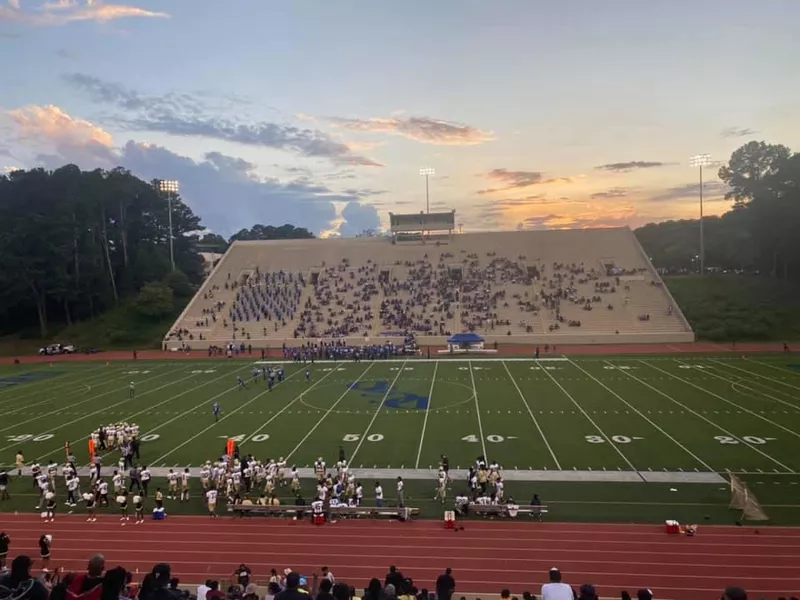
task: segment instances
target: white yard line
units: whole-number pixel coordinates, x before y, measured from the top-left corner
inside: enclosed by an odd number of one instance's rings
[[[154,409],[170,402],[189,393],[193,392],[235,372],[239,367],[223,374],[172,396],[154,405],[150,405],[146,408],[135,413],[127,415],[120,420],[126,421],[141,414],[150,412]],[[48,457],[59,450],[55,450],[37,458],[37,460]],[[153,430],[143,433],[142,437],[148,435]],[[84,436],[87,440],[91,432],[87,432]],[[186,411],[178,416],[182,416],[190,411]],[[171,419],[167,423],[175,420]]]
[[[774,378],[767,376],[745,369],[731,365],[726,364],[721,361],[713,359],[707,359],[713,362],[719,364],[723,366],[737,370],[757,377],[762,378],[787,387],[800,391],[800,387],[792,385]],[[764,366],[770,366],[769,364]],[[759,364],[764,364],[762,363],[756,363]]]
[[[760,365],[768,367],[772,369],[777,370],[781,372],[790,374],[796,377],[800,377],[800,372],[763,362],[744,357],[744,360]]]
[[[231,412],[223,414],[222,418],[214,422],[175,447],[165,454],[158,458],[151,461],[151,464],[155,464],[162,463],[163,460],[181,448],[185,446],[213,428],[231,416],[235,414],[265,394],[270,393],[270,389],[268,388],[257,394],[246,402],[240,405]],[[182,414],[178,415],[163,423],[148,432],[148,434],[158,430],[170,423],[195,410],[199,407],[227,394],[239,387],[238,383],[235,385],[193,407]],[[272,388],[275,389],[296,375],[302,372],[302,369],[298,369],[288,377],[285,378],[284,382],[280,382]],[[292,402],[276,414],[279,414],[295,401]]]
[[[45,432],[39,432],[42,434],[58,430],[71,424],[103,412],[109,409],[134,400],[130,398],[126,395],[126,399],[111,405],[107,405],[98,410],[63,424]],[[82,401],[71,404],[63,408],[63,411],[97,399],[112,393],[125,392],[129,389],[126,385],[124,388],[120,388],[102,393]],[[17,428],[22,425],[44,418],[52,418],[54,412],[56,414],[61,411],[51,411],[50,413],[46,413],[18,423],[0,430],[2,432]],[[183,378],[176,381],[172,381],[159,387],[142,392],[136,397],[144,395],[181,381],[188,378]],[[143,380],[138,383],[142,383],[168,375],[181,369],[175,369]],[[0,448],[1,451],[6,448]]]
[[[468,361],[468,365],[476,408],[477,419],[483,454],[484,460],[489,461],[486,449],[486,440],[484,434],[477,390],[475,382],[472,361]]]
[[[618,369],[618,371],[642,384],[699,418],[706,422],[723,433],[732,438],[771,461],[780,466],[789,472],[793,472],[794,470],[731,432],[720,425],[701,414],[657,388],[632,374],[626,370]],[[609,365],[617,367],[612,362],[604,361]]]
[[[790,393],[775,389],[759,381],[751,379],[744,378],[740,375],[726,371],[718,370],[715,373],[706,369],[703,373],[717,378],[731,384],[733,389],[742,388],[759,395],[761,395],[795,410],[800,409],[798,405],[776,397],[767,392],[768,391],[774,394],[782,394],[794,399],[800,400]],[[751,387],[751,385],[761,386],[759,388]],[[729,377],[737,377],[740,379],[732,379]],[[748,371],[743,371],[749,373]]]
[[[419,468],[419,464],[425,436],[428,419],[431,408],[431,404],[433,396],[433,392],[439,363],[437,361],[434,366],[434,370],[429,391],[428,401],[424,417],[423,423],[415,466],[415,468]]]
[[[589,415],[584,409],[574,398],[547,369],[541,369],[561,391],[565,395],[568,397],[584,416],[595,428],[605,440],[619,455],[629,466],[634,471],[638,473],[639,471],[627,457],[605,432]]]
[[[304,395],[331,375],[337,372],[338,365],[336,366],[327,373],[313,383],[294,399],[264,423],[254,432],[243,440],[242,444],[243,444],[250,440],[262,431],[280,415],[297,401],[302,400]],[[298,373],[303,369],[298,369],[297,373]]]
[[[0,402],[0,406],[4,406],[6,402],[12,403],[19,400],[38,395],[45,390],[49,392],[56,390],[69,385],[80,385],[83,381],[76,382],[72,381],[64,382],[49,387],[43,386],[41,390],[38,388],[31,390],[28,386],[49,382],[77,375],[83,375],[101,368],[100,366],[90,369],[74,371],[52,378],[45,378],[26,384],[11,385],[4,389],[0,390],[0,395],[15,391],[26,392],[26,387],[30,394],[23,393],[3,398]],[[30,373],[38,373],[38,370]],[[105,373],[100,377],[106,377]],[[20,375],[29,374],[27,373],[21,373]],[[103,365],[102,368],[108,368]],[[46,372],[43,368],[41,371]]]
[[[738,403],[731,401],[716,393],[668,371],[657,367],[653,365],[648,365],[652,368],[673,378],[697,389],[755,417],[796,437],[800,438],[800,433],[786,427],[750,410]],[[719,376],[713,375],[715,378],[731,383],[731,381]],[[708,370],[703,373],[712,375]],[[683,364],[678,361],[674,361],[679,364]],[[792,408],[797,408],[791,404]]]
[[[561,466],[544,433],[539,423],[531,409],[524,395],[504,360],[502,363],[510,379],[526,408],[528,413],[548,450],[555,464],[557,469],[561,470]]]
[[[688,454],[709,471],[714,472],[716,471],[698,456],[692,452],[676,439],[657,424],[623,398],[619,394],[589,372],[581,367],[570,359],[571,363],[614,396],[660,432],[666,437]]]
[[[31,408],[56,401],[62,405],[59,409],[70,408],[75,405],[89,400],[85,400],[74,404],[69,400],[73,395],[79,395],[93,389],[85,380],[81,382],[73,382],[72,385],[79,386],[86,386],[82,389],[67,392],[63,395],[53,395],[41,401],[30,404],[23,403],[23,405],[16,409],[3,412],[3,416],[7,416],[18,412],[25,411]],[[117,375],[110,377],[104,375],[100,382],[91,382],[96,386],[115,384],[121,379],[129,377],[126,375]],[[16,398],[13,400],[25,400],[20,398]]]
[[[133,400],[129,398],[127,399],[104,407],[100,409],[64,423],[58,426],[39,433],[38,435],[53,433],[75,423],[82,421],[88,418],[93,417],[119,405]],[[184,380],[183,379],[170,382],[142,393],[138,396],[143,396]],[[18,446],[18,443],[14,443],[0,449],[1,452],[10,448]],[[42,456],[46,457],[57,450],[54,450]],[[49,416],[43,414],[40,418]],[[39,461],[42,457],[37,458]],[[26,423],[34,419],[22,423]]]
[[[360,438],[357,445],[349,459],[348,464],[353,465],[355,457],[366,439],[384,404],[394,387],[397,381],[401,376],[408,361],[404,361],[399,369],[397,374],[388,388],[377,407],[369,423]]]
[[[371,362],[368,366],[351,385],[347,386],[347,388],[334,403],[315,424],[295,447],[289,453],[286,457],[286,461],[299,450],[306,441],[316,430],[321,424],[352,389],[354,384],[359,382],[373,366],[376,362]]]

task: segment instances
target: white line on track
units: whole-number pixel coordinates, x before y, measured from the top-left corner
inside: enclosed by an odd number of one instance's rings
[[[534,415],[524,395],[504,360],[502,363],[510,379],[527,410],[527,411],[546,446],[555,464],[557,469],[561,470],[561,466],[544,433],[538,421]]]
[[[359,376],[339,397],[334,403],[323,415],[295,447],[286,457],[286,461],[299,450],[306,441],[320,425],[333,411],[345,396],[352,390],[354,385],[360,381],[372,367],[376,363],[372,361],[369,365]]]
[[[133,400],[135,400],[126,396],[126,399],[117,403],[105,406],[100,409],[65,423],[44,433],[50,433],[74,423],[103,412],[120,405]],[[127,387],[111,390],[97,395],[82,401],[72,404],[64,408],[73,408],[80,405],[97,399],[112,393],[128,390]],[[0,430],[1,432],[17,428],[22,425],[50,416],[46,413],[27,420],[19,422],[13,425]],[[139,396],[144,395],[181,381],[189,377],[185,377],[168,383],[153,389],[142,392]],[[150,381],[180,370],[179,368],[139,381],[141,383]],[[1,451],[6,448],[0,448]],[[57,413],[58,411],[51,411]]]
[[[738,436],[734,434],[720,425],[692,409],[685,404],[673,398],[658,388],[639,378],[626,370],[619,369],[619,371],[628,377],[637,381],[674,403],[703,420],[715,428],[771,461],[778,465],[789,472],[793,472],[793,469],[785,465],[773,457],[767,454]],[[617,367],[612,362],[604,361],[609,365]]]
[[[774,426],[796,437],[800,438],[800,433],[775,422],[770,419],[748,409],[740,404],[727,399],[714,392],[696,384],[689,380],[681,377],[663,369],[656,367],[653,364],[648,366],[663,373],[673,378],[697,389],[745,412]],[[704,374],[713,376],[731,384],[731,380],[726,379],[706,371]],[[783,403],[795,408],[797,407],[787,403]],[[676,360],[675,362],[679,364],[683,364]]]
[[[222,418],[218,422],[216,421],[192,436],[162,456],[150,462],[154,464],[161,462],[181,448],[185,446],[216,426],[231,416],[235,414],[265,394],[270,393],[270,389],[267,388],[236,408],[232,411],[228,413],[224,413]],[[226,394],[234,390],[239,387],[237,382],[237,385],[230,388],[194,407],[186,412],[190,412],[202,405]],[[277,389],[280,385],[302,372],[302,369],[299,369],[284,379],[284,382],[280,382],[272,388]],[[149,432],[150,433],[179,418],[184,415],[181,414],[163,423]],[[296,398],[275,415],[276,416],[285,410],[298,399]]]
[[[578,402],[574,398],[546,368],[541,371],[544,372],[561,391],[567,396],[586,418],[595,428],[606,441],[620,456],[628,465],[632,470],[638,473],[638,470],[621,450],[609,437],[601,427],[595,422]],[[642,474],[638,475],[643,478]]]
[[[475,382],[473,366],[472,361],[468,361],[468,366],[475,403],[479,433],[481,441],[484,460],[489,461],[486,449],[486,442],[482,425],[481,414],[477,390]]]
[[[352,454],[349,460],[349,464],[354,464],[354,460],[364,442],[368,435],[370,430],[377,418],[384,404],[394,387],[397,381],[401,376],[408,361],[404,361],[399,369],[397,374],[392,382],[389,386],[381,401],[375,411],[371,419]]]
[[[707,469],[712,472],[716,472],[713,468],[692,452],[676,439],[649,418],[628,402],[612,389],[607,386],[592,374],[581,367],[576,363],[570,360],[570,362],[618,399],[665,436]]]
[[[420,459],[424,441],[428,419],[431,408],[431,404],[433,396],[433,392],[439,363],[437,361],[434,366],[434,370],[429,391],[428,402],[424,417],[423,423],[415,466],[415,468],[419,468]]]

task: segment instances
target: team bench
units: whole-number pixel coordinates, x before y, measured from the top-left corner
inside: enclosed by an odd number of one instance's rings
[[[469,513],[472,514],[486,517],[501,516],[499,517],[514,518],[509,514],[508,505],[482,505],[470,502],[469,505]],[[517,512],[516,516],[528,515],[541,521],[548,512],[548,507],[545,505],[517,505]]]
[[[325,512],[334,518],[360,517],[389,518],[407,520],[420,514],[420,509],[412,507],[401,508],[391,507],[378,507],[362,506],[356,507],[346,506],[328,507]],[[310,518],[313,512],[309,506],[301,507],[287,505],[272,506],[235,504],[227,508],[234,516],[255,515],[272,515],[294,517],[301,513]]]

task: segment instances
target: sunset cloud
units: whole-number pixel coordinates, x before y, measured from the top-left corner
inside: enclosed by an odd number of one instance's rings
[[[398,135],[422,143],[447,146],[471,146],[483,144],[495,140],[494,134],[465,124],[424,117],[417,117],[401,118],[348,119],[334,118],[329,120],[336,126],[353,131],[369,133],[378,133]]]
[[[728,127],[721,132],[721,137],[726,138],[736,138],[752,136],[759,132],[755,130],[748,128]]]
[[[10,0],[7,7],[0,7],[0,20],[13,21],[39,26],[56,26],[63,25],[73,22],[90,21],[102,23],[129,18],[167,18],[171,15],[164,12],[148,10],[128,5],[106,4],[98,0],[52,0],[36,5],[22,6],[20,0]]]
[[[629,192],[628,188],[618,187],[614,187],[606,191],[593,193],[589,196],[593,199],[604,199],[619,198],[627,196]]]
[[[627,162],[610,163],[594,167],[596,170],[600,170],[621,173],[629,172],[635,170],[657,168],[665,166],[669,163],[654,161],[631,161]]]
[[[481,195],[486,194],[490,194],[517,189],[521,189],[536,185],[559,183],[572,183],[572,179],[568,178],[545,178],[543,173],[538,171],[513,171],[502,168],[498,169],[494,169],[482,175],[486,179],[504,184],[500,187],[479,190],[477,193]]]

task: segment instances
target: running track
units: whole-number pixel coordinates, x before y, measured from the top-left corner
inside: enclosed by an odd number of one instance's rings
[[[727,585],[742,585],[752,597],[773,599],[800,593],[800,528],[700,527],[696,537],[668,536],[659,526],[538,523],[463,522],[463,531],[444,530],[442,523],[427,520],[408,523],[352,520],[320,526],[283,520],[182,517],[122,527],[116,517],[103,517],[91,524],[79,517],[60,516],[54,524],[42,524],[36,516],[1,514],[0,525],[12,538],[10,557],[23,552],[38,558],[38,537],[44,533],[53,534],[53,567],[62,566],[69,570],[83,570],[90,555],[103,552],[109,567],[120,565],[143,576],[157,562],[168,562],[185,586],[211,578],[228,579],[234,568],[243,561],[253,569],[256,581],[266,581],[270,568],[291,568],[307,576],[327,565],[340,581],[363,588],[371,577],[382,578],[393,563],[419,587],[432,588],[436,577],[448,566],[453,568],[458,593],[495,594],[507,586],[516,595],[528,589],[537,595],[550,567],[560,567],[568,584],[593,583],[602,597],[619,597],[619,591],[651,588],[658,599],[705,600],[717,598]]]

